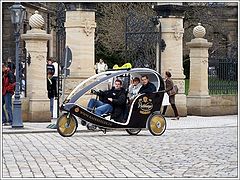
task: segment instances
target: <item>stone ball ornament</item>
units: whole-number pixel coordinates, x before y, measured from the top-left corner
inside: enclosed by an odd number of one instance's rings
[[[34,29],[38,29],[42,28],[44,24],[44,20],[42,16],[40,15],[38,11],[35,11],[35,14],[32,15],[29,20],[29,25]]]
[[[194,27],[193,31],[193,35],[197,38],[203,38],[205,36],[206,32],[205,28],[202,26],[201,27],[201,23],[198,23],[198,26]]]

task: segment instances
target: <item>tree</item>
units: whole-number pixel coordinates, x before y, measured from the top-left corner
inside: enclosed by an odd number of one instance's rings
[[[104,58],[111,68],[115,63],[121,65],[125,62],[124,50],[125,52],[125,23],[128,12],[132,11],[136,12],[140,15],[146,15],[150,16],[155,14],[152,8],[153,3],[133,3],[129,2],[117,3],[109,3],[103,2],[105,3],[97,3],[96,20],[97,23],[95,45],[96,47],[96,59]]]
[[[204,26],[206,30],[206,34],[204,38],[213,43],[212,47],[209,48],[209,66],[218,66],[219,62],[226,61],[237,61],[237,53],[236,49],[237,43],[237,21],[229,21],[229,19],[237,19],[237,7],[234,3],[214,2],[200,2],[196,3],[183,3],[187,7],[184,16],[184,57],[187,57],[188,51],[185,43],[190,41],[194,38],[192,32],[194,27],[200,22],[202,26]],[[184,59],[184,64],[187,64],[188,59]],[[184,68],[188,68],[185,65]]]

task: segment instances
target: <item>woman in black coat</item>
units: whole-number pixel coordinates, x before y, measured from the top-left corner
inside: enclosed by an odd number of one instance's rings
[[[165,93],[166,91],[169,96],[169,101],[174,112],[176,119],[171,119],[174,120],[179,120],[179,116],[178,111],[175,104],[175,95],[170,96],[170,89],[171,91],[174,85],[173,82],[171,78],[171,73],[168,71],[166,71],[165,74],[165,79],[166,77],[165,84],[166,84],[165,88],[166,86]],[[167,106],[163,106],[163,111],[162,113],[164,116],[167,109]]]

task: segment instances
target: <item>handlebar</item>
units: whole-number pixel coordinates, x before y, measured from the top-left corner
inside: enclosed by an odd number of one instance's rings
[[[91,91],[91,93],[99,96],[100,95],[102,91],[101,90],[97,91],[95,89],[91,89],[90,93]]]

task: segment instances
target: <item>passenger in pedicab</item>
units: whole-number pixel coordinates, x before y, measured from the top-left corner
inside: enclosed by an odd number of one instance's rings
[[[129,102],[127,103],[131,104],[131,103],[135,98],[137,96],[140,89],[142,85],[140,82],[140,78],[136,77],[132,80],[132,85],[131,83],[129,87],[128,90],[129,88],[128,96],[128,100]]]
[[[99,96],[99,100],[95,99],[90,99],[87,108],[90,111],[94,111],[95,114],[101,116],[105,114],[111,113],[111,118],[115,120],[116,121],[121,122],[123,118],[125,106],[126,106],[126,94],[125,90],[122,86],[122,81],[118,79],[117,79],[114,84],[114,86],[113,88],[109,90],[96,92],[97,91],[92,91],[92,93],[96,94]]]
[[[140,89],[138,93],[140,94],[141,93],[151,93],[156,91],[156,86],[152,83],[149,81],[149,77],[146,75],[142,75],[141,78],[142,83],[142,87]]]
[[[132,100],[137,96],[140,89],[142,85],[140,82],[140,78],[136,77],[132,80],[132,83],[129,87],[128,97],[130,101],[134,101]]]
[[[130,98],[129,97],[129,102],[127,106],[127,110],[125,110],[124,119],[127,119],[129,112],[129,111],[131,104],[136,97],[138,95],[142,93],[149,93],[156,92],[156,86],[152,83],[149,81],[149,77],[146,75],[142,75],[141,77],[142,83],[140,83],[140,79],[137,77],[136,76],[133,80],[133,83],[138,86],[137,90],[136,88],[135,91],[136,89],[135,95]],[[139,80],[139,82],[136,82],[134,83],[134,80],[137,81]],[[130,84],[129,91],[131,93],[130,89],[131,85]]]

